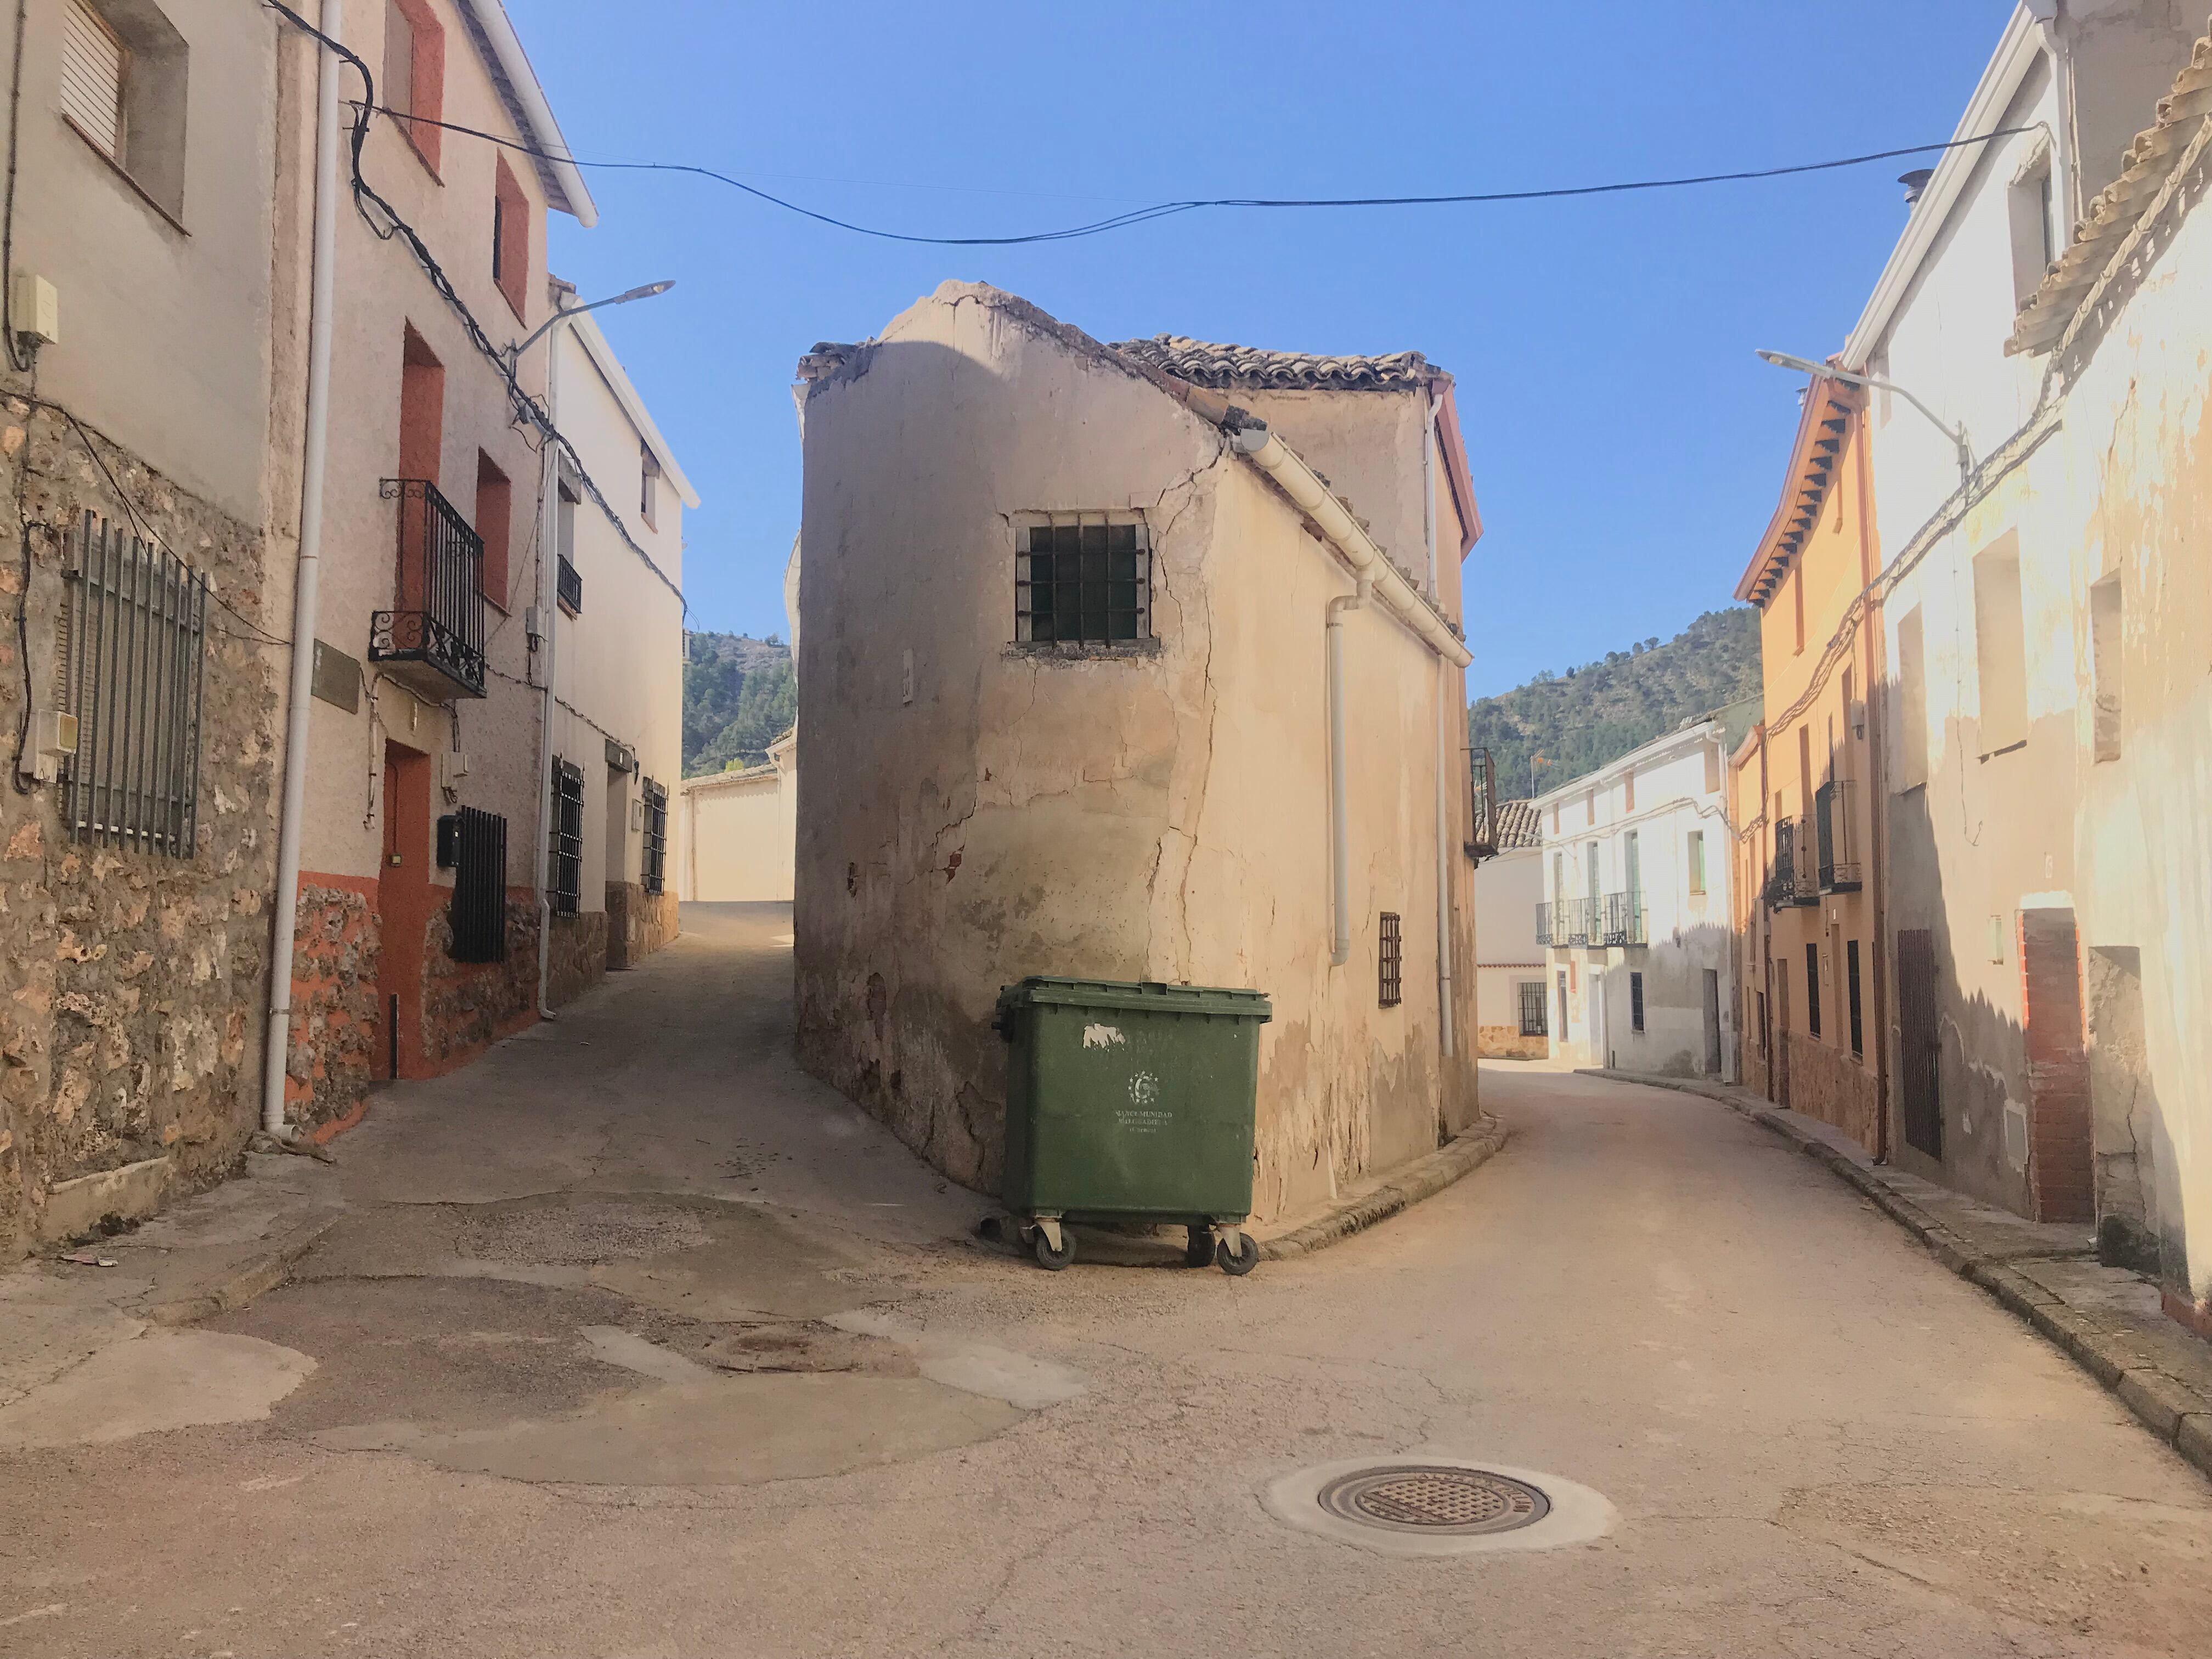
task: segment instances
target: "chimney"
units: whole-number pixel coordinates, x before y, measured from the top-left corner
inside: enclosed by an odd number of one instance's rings
[[[1924,193],[1934,172],[1932,168],[1917,168],[1899,175],[1898,182],[1905,185],[1906,190],[1906,202],[1909,206],[1917,203]]]

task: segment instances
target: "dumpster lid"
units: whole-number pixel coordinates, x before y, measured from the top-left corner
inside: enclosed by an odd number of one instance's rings
[[[1162,983],[1116,981],[1036,975],[1000,990],[999,1008],[1045,1006],[1111,1008],[1121,1011],[1184,1013],[1235,1017],[1266,1022],[1272,1018],[1272,1006],[1266,994],[1252,989]]]

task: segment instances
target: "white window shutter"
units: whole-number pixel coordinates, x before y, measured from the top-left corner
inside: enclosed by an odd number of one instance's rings
[[[122,108],[125,54],[121,40],[85,0],[65,0],[60,91],[61,110],[112,160],[120,162],[124,138]]]

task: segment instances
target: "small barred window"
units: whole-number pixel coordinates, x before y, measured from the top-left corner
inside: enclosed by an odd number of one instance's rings
[[[1398,1006],[1402,1001],[1402,940],[1401,915],[1395,913],[1381,913],[1378,957],[1380,1006]]]
[[[1018,527],[1016,562],[1016,641],[1101,644],[1128,643],[1150,639],[1150,547],[1146,526],[1133,514],[1062,514]]]

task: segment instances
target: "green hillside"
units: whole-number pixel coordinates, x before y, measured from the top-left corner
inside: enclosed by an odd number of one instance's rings
[[[768,745],[792,726],[796,716],[796,690],[788,646],[773,636],[764,641],[743,635],[701,631],[687,633],[687,659],[684,666],[683,752],[685,777],[763,763]]]
[[[1472,703],[1468,719],[1470,744],[1493,755],[1501,799],[1541,793],[1603,766],[1688,719],[1760,696],[1761,675],[1758,613],[1747,608],[1734,607],[1702,615],[1674,639],[1662,643],[1655,637],[1557,676],[1547,670],[1518,689]],[[1730,729],[1745,730],[1758,714],[1736,709]],[[1532,759],[1540,757],[1533,787],[1530,783]]]

